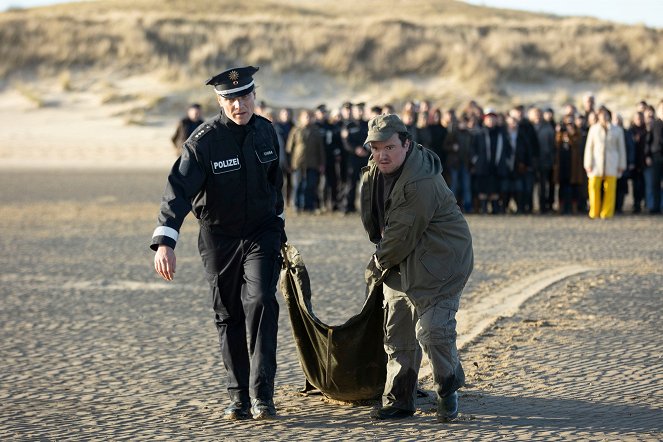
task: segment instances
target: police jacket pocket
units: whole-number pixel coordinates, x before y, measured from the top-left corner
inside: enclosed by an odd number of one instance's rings
[[[278,159],[278,155],[274,148],[266,145],[262,145],[255,148],[256,155],[260,163],[264,164],[269,163]]]
[[[454,250],[447,245],[442,246],[434,253],[428,250],[424,251],[420,258],[421,263],[428,273],[440,281],[446,281],[454,274],[454,270],[456,266]]]

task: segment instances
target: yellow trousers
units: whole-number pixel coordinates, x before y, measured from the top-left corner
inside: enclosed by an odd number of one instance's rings
[[[590,209],[589,210],[589,217],[593,219],[599,217],[604,219],[613,217],[615,209],[616,195],[617,177],[589,177],[588,188]]]

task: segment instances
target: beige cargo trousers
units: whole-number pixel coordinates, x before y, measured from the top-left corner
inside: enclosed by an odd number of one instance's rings
[[[385,386],[382,398],[382,405],[414,411],[417,392],[418,374],[422,358],[422,349],[430,360],[438,397],[444,397],[454,392],[464,384],[464,373],[459,360],[456,344],[456,326],[455,311],[437,304],[424,305],[416,307],[401,289],[401,276],[398,271],[390,270],[383,284],[384,302],[384,347],[387,354],[387,369]]]

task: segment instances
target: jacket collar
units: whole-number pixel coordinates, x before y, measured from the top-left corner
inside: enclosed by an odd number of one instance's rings
[[[223,125],[233,132],[242,133],[253,129],[255,125],[256,118],[255,113],[246,125],[238,125],[233,121],[227,117],[223,111],[221,110],[219,120],[221,123]]]

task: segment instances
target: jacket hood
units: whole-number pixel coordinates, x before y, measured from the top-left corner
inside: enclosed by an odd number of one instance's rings
[[[441,175],[442,171],[441,161],[437,155],[428,149],[417,143],[413,143],[411,147],[412,151],[406,160],[401,177],[405,182],[410,182],[419,180],[433,176]]]

